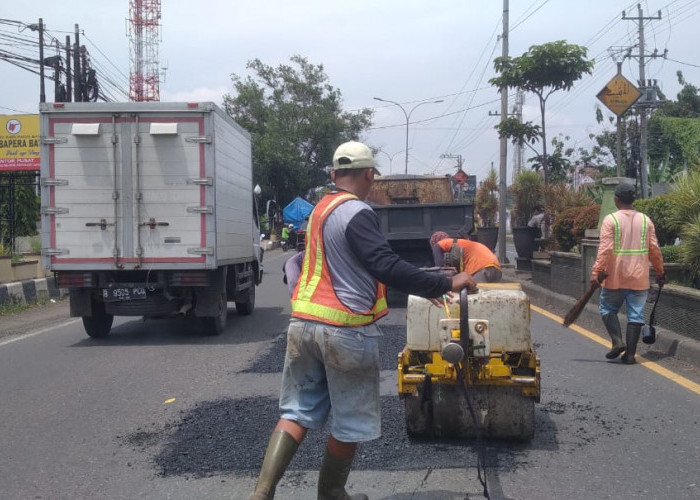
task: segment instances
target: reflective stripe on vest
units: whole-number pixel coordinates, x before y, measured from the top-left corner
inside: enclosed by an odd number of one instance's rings
[[[293,317],[311,320],[341,326],[360,326],[370,324],[386,314],[388,310],[386,299],[386,288],[382,283],[377,284],[376,300],[371,310],[364,313],[355,313],[345,306],[337,297],[334,290],[325,257],[323,245],[323,226],[326,219],[334,209],[342,203],[357,198],[354,194],[342,192],[327,195],[319,202],[310,215],[307,236],[307,244],[300,277],[294,290],[291,303]]]
[[[614,222],[614,240],[613,255],[643,255],[648,254],[647,235],[648,231],[647,218],[645,215],[640,213],[642,217],[642,228],[639,248],[625,249],[621,249],[621,230],[619,221],[614,214],[610,214],[610,215]],[[638,214],[634,214],[632,221],[634,222],[634,218]]]

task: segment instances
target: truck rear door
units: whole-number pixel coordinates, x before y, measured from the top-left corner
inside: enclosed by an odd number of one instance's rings
[[[50,229],[49,253],[52,269],[84,268],[84,264],[97,264],[99,268],[139,268],[146,265],[156,268],[181,264],[185,267],[203,267],[208,256],[213,254],[214,243],[207,245],[207,222],[212,219],[212,201],[207,199],[211,178],[205,176],[205,148],[209,146],[204,130],[205,119],[202,114],[172,116],[154,113],[115,113],[111,115],[73,116],[57,113],[49,116],[44,151],[48,152],[48,176],[42,173],[43,195],[49,195],[42,210]]]

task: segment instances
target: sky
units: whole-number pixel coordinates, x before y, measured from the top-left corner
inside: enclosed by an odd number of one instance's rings
[[[291,56],[300,55],[323,67],[331,85],[342,92],[344,110],[374,109],[373,126],[360,139],[380,151],[376,157],[383,175],[404,173],[407,127],[406,113],[411,113],[408,128],[408,174],[454,174],[458,159],[440,156],[461,156],[464,171],[483,180],[492,166],[499,172],[499,141],[494,127],[499,121],[500,95],[487,81],[494,76],[493,59],[502,54],[503,0],[268,0],[262,1],[162,0],[161,39],[158,49],[161,66],[166,68],[160,87],[161,101],[212,101],[221,105],[224,94],[232,91],[231,75],[249,76],[245,63],[255,58],[272,67],[288,63]],[[509,55],[518,57],[534,45],[560,40],[588,47],[588,57],[596,61],[592,75],[586,75],[568,92],[556,92],[547,102],[547,133],[549,138],[564,135],[568,146],[591,148],[590,135],[602,129],[595,119],[595,108],[602,105],[595,96],[616,73],[616,61],[623,61],[622,74],[634,83],[640,74],[638,60],[621,57],[630,46],[638,54],[638,22],[622,17],[638,17],[637,3],[623,0],[509,0]],[[126,102],[130,66],[128,30],[129,1],[33,0],[29,2],[2,2],[0,19],[32,24],[42,17],[49,34],[63,42],[78,23],[84,43],[99,74],[113,82],[115,99]],[[700,87],[700,59],[697,55],[700,0],[645,0],[640,3],[645,18],[660,15],[661,19],[644,21],[646,53],[669,51],[666,58],[647,59],[646,78],[656,80],[668,98],[675,99],[680,87],[675,73],[682,70],[685,80]],[[0,114],[37,113],[39,97],[39,76],[0,60]],[[525,95],[523,118],[540,123],[539,106],[534,95]],[[20,32],[15,25],[0,24],[0,32],[36,36],[30,29]],[[508,143],[508,185],[512,179],[514,146]],[[23,47],[10,47],[0,38],[0,48],[29,55]],[[47,100],[53,100],[52,87],[47,79]],[[404,110],[393,104],[377,101],[375,97],[400,103]],[[524,158],[534,155],[526,148]],[[509,112],[515,103],[511,94]],[[55,54],[47,48],[45,56]]]

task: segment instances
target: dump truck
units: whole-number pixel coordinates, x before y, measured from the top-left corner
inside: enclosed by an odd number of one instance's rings
[[[252,314],[255,304],[255,288],[263,278],[263,257],[255,197],[260,188],[253,186],[250,135],[213,103],[134,102],[130,103],[46,103],[40,105],[41,163],[41,226],[43,267],[55,273],[58,286],[69,290],[70,316],[81,317],[87,335],[102,338],[110,333],[114,316],[166,317],[174,315],[191,316],[206,334],[219,335],[226,327],[229,300],[241,315]]]
[[[393,250],[405,260],[419,267],[433,267],[432,251],[429,244],[430,236],[436,231],[443,231],[451,235],[470,233],[474,229],[473,211],[473,203],[455,200],[449,178],[445,176],[417,175],[378,176],[371,188],[367,201],[378,215],[382,231]]]

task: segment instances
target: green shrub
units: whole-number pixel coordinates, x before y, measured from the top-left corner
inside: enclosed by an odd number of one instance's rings
[[[673,245],[678,235],[677,227],[673,222],[672,216],[674,203],[672,194],[665,194],[653,198],[636,200],[633,205],[635,209],[649,216],[654,224],[657,238],[659,246]]]
[[[561,251],[568,252],[576,245],[576,241],[572,231],[575,218],[579,212],[579,207],[571,207],[560,212],[556,218],[553,227],[553,235]]]
[[[41,252],[41,240],[39,236],[32,236],[29,242],[30,250],[32,253],[37,254]]]
[[[513,203],[512,208],[512,227],[525,227],[533,214],[535,206],[539,205],[543,205],[544,199],[543,187],[544,185],[542,179],[538,173],[531,170],[522,170],[515,178],[513,183],[509,188]]]
[[[581,239],[585,236],[585,229],[592,229],[597,227],[600,208],[600,205],[592,204],[594,205],[572,207],[564,210],[556,217],[553,228],[553,234],[561,251],[568,252],[580,243]]]
[[[672,201],[670,207],[672,226],[679,228],[681,262],[689,268],[693,277],[700,275],[700,170],[693,170],[676,177],[676,182],[670,195]]]
[[[677,263],[681,262],[681,247],[676,245],[668,245],[666,246],[661,246],[660,249],[663,257],[664,263]]]
[[[691,272],[691,279],[700,276],[700,214],[696,214],[693,218],[684,225],[681,235],[681,243],[680,248],[681,262],[689,267]]]
[[[498,195],[499,183],[497,174],[494,168],[491,168],[488,176],[481,183],[477,191],[475,201],[475,208],[481,219],[481,223],[483,227],[492,227],[496,225],[496,215],[498,211]]]

